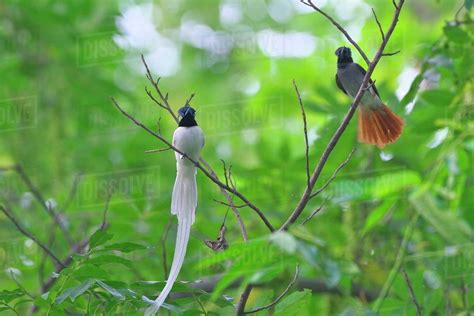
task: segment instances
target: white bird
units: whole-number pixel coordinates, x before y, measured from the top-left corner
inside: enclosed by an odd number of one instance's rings
[[[172,195],[171,213],[177,216],[178,224],[175,251],[171,268],[166,285],[158,297],[145,312],[145,316],[150,316],[155,315],[164,302],[171,290],[181,268],[183,264],[184,259],[190,234],[191,226],[194,222],[197,202],[196,166],[187,157],[197,162],[199,159],[201,150],[204,145],[204,136],[202,131],[195,120],[195,111],[191,106],[186,106],[177,111],[180,117],[179,126],[175,131],[173,137],[173,146],[186,155],[185,156],[175,152],[176,159],[177,173]]]

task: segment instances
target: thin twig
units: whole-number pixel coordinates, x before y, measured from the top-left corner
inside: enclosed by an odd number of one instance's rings
[[[188,99],[186,100],[185,105],[186,106],[190,106],[190,102],[191,102],[195,95],[195,93],[192,93]]]
[[[27,290],[26,289],[16,278],[14,272],[10,270],[10,275],[13,280],[17,285],[20,288],[25,292],[25,294],[34,300],[36,298]]]
[[[63,212],[67,211],[67,210],[73,201],[77,192],[77,189],[79,184],[81,180],[82,179],[81,174],[76,174],[76,176],[74,178],[73,184],[69,193],[68,198],[64,204],[64,205],[62,208]]]
[[[359,53],[365,61],[367,65],[371,64],[369,59],[365,53],[357,43],[356,43],[345,29],[329,15],[322,10],[318,7],[311,0],[303,1],[305,0],[300,0],[301,2],[302,3],[308,6],[313,8],[314,10],[318,12],[331,22],[346,38],[358,51]]]
[[[243,208],[248,206],[247,204],[239,205],[232,205],[228,203],[214,199],[213,199],[215,202],[229,207],[233,207],[232,206],[236,208]]]
[[[310,184],[310,169],[309,164],[310,166],[309,155],[309,144],[307,126],[307,122],[306,115],[304,107],[299,90],[298,89],[297,85],[295,80],[293,80],[293,84],[297,95],[299,104],[301,109],[303,122],[304,124],[304,129],[305,149],[305,158],[306,166],[307,182],[307,186],[311,185]]]
[[[403,269],[401,269],[404,276],[405,281],[409,290],[409,291],[412,301],[416,308],[417,316],[422,316],[421,309],[421,308],[416,298],[412,285],[411,281],[404,267],[401,268]]]
[[[146,70],[146,76],[155,89],[162,102],[160,102],[154,98],[150,91],[146,88],[147,93],[152,100],[161,107],[165,109],[173,118],[176,123],[179,124],[178,116],[175,114],[168,101],[168,92],[164,95],[161,90],[158,84],[160,79],[154,80],[149,68],[143,55],[142,54],[141,58]],[[242,237],[245,242],[248,238],[246,229],[240,214],[237,208],[231,206],[232,211],[237,219],[241,232]],[[201,157],[199,160],[205,167],[208,171],[215,179],[220,179],[216,173],[206,161]],[[230,205],[233,205],[233,199],[226,189],[219,187],[219,189],[224,196],[226,198]],[[188,98],[189,102],[193,98]],[[161,135],[161,131],[157,134]]]
[[[150,129],[142,123],[136,119],[124,110],[112,96],[111,98],[112,102],[119,111],[136,125],[140,127],[163,142],[166,145],[190,161],[208,177],[209,179],[220,187],[235,195],[244,202],[252,209],[256,212],[271,232],[275,230],[262,211],[246,198],[243,194],[236,190],[221,182],[216,176],[211,174],[209,170],[205,168],[198,162],[189,157],[183,152],[174,146],[167,140],[163,137]]]
[[[90,237],[87,237],[79,242],[73,246],[70,252],[63,261],[64,265],[56,268],[55,273],[57,274],[61,272],[61,271],[72,263],[74,254],[81,253],[86,249],[90,241]],[[107,217],[109,206],[110,200],[112,195],[112,191],[109,191],[104,207],[103,212],[101,224],[97,230],[103,230],[107,228]],[[53,275],[42,285],[42,293],[46,293],[55,282],[56,282],[57,278]],[[33,310],[37,310],[36,306]]]
[[[65,226],[63,221],[58,213],[51,207],[50,207],[41,193],[32,182],[30,178],[21,165],[15,165],[14,169],[20,176],[22,180],[26,185],[36,199],[59,227],[63,234],[67,242],[72,246],[74,243],[72,238],[67,227]]]
[[[373,81],[368,83],[370,84],[366,85],[368,86],[364,88],[364,92],[365,91],[369,90],[375,86],[376,80]]]
[[[239,301],[236,307],[236,311],[235,315],[237,316],[241,316],[244,315],[245,306],[252,290],[253,286],[254,285],[248,284],[245,288],[243,292],[240,297]]]
[[[382,40],[383,42],[385,39],[385,35],[383,29],[379,20],[374,9],[372,8],[371,7],[373,15],[378,26],[379,30],[381,34]]]
[[[303,211],[309,201],[310,200],[313,188],[321,173],[331,153],[350,122],[361,100],[364,93],[364,89],[368,84],[370,80],[370,77],[381,58],[384,50],[398,22],[398,19],[405,0],[399,0],[399,4],[395,12],[390,26],[383,41],[368,68],[358,92],[355,97],[348,112],[327,145],[322,155],[311,176],[310,182],[310,186],[306,188],[294,210],[279,230],[287,230],[290,225],[296,221]]]
[[[58,258],[49,248],[33,235],[24,228],[9,210],[8,210],[2,205],[0,205],[0,209],[11,221],[21,233],[27,237],[32,240],[48,254],[59,266],[64,267],[65,267],[64,263],[60,260]]]
[[[146,70],[146,75],[148,79],[152,84],[155,90],[163,102],[163,104],[161,103],[152,96],[151,92],[146,91],[148,92],[147,93],[151,99],[161,107],[168,111],[170,115],[174,118],[175,122],[178,123],[178,118],[177,116],[172,109],[168,101],[168,94],[164,95],[159,86],[159,82],[160,78],[159,78],[155,81],[147,64],[143,55],[142,53],[141,58]]]
[[[389,53],[383,53],[382,56],[392,56],[397,54],[401,52],[401,50],[397,50],[397,51]]]
[[[318,208],[312,212],[312,214],[305,219],[301,224],[302,225],[304,225],[309,221],[322,210],[329,198],[329,195]]]
[[[297,264],[295,274],[293,278],[284,291],[273,301],[269,304],[253,309],[249,311],[245,311],[244,314],[249,314],[259,312],[266,309],[270,308],[275,305],[278,304],[289,291],[293,286],[296,282],[299,274],[299,264]]]
[[[112,195],[112,190],[109,190],[107,194],[107,195],[104,208],[103,211],[102,221],[99,229],[102,230],[104,230],[107,226],[107,216],[110,202]]]
[[[385,282],[383,286],[380,290],[377,298],[373,305],[373,310],[378,314],[382,305],[384,300],[388,294],[399,272],[405,257],[406,252],[408,243],[412,236],[415,229],[416,224],[419,217],[419,213],[415,213],[411,218],[409,223],[405,231],[393,265]]]
[[[163,149],[158,149],[146,150],[143,152],[147,153],[151,153],[162,152],[170,150],[172,148],[161,148]]]
[[[336,177],[338,173],[351,159],[353,155],[356,150],[356,148],[353,148],[352,150],[346,159],[346,160],[341,163],[335,170],[332,175],[326,182],[322,187],[312,194],[311,194],[310,198],[314,198],[315,197],[325,190]]]

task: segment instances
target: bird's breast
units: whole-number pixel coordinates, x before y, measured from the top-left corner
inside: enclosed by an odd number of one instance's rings
[[[194,126],[192,127],[178,127],[175,131],[173,137],[173,145],[182,152],[195,161],[199,159],[200,152],[204,144],[204,138],[202,130],[199,126]],[[177,159],[179,159],[180,154],[176,154]]]

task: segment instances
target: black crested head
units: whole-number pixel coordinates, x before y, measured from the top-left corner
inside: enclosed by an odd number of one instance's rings
[[[181,118],[179,122],[179,126],[188,127],[197,126],[197,122],[195,120],[195,116],[196,110],[193,108],[189,106],[184,106],[186,107],[183,107],[178,110],[178,114]]]
[[[353,61],[351,54],[351,49],[343,46],[344,47],[340,47],[335,51],[335,55],[338,56],[338,64],[343,63],[352,63]]]

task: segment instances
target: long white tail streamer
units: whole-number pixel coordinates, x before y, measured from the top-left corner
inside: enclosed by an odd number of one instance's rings
[[[164,288],[158,297],[145,312],[145,316],[151,316],[155,315],[169,294],[175,282],[183,264],[189,239],[191,227],[194,221],[195,215],[195,211],[197,204],[197,196],[196,173],[195,167],[188,161],[179,159],[177,163],[177,175],[173,191],[171,213],[177,215],[178,223],[175,250],[172,264],[168,279]]]

